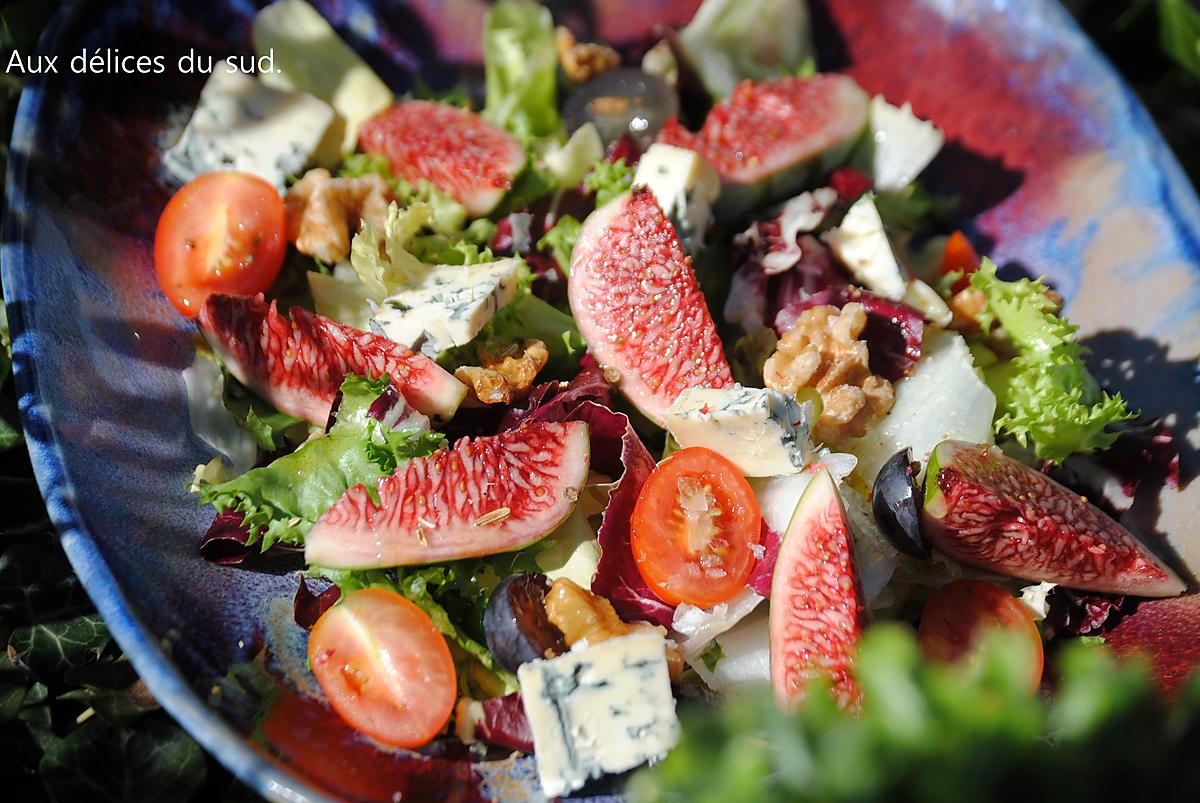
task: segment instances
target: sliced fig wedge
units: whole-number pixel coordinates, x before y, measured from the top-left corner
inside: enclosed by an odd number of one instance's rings
[[[261,295],[251,297],[214,294],[207,298],[198,315],[200,329],[220,360],[239,381],[281,411],[319,425],[328,423],[332,404],[346,375],[354,373],[374,380],[386,374],[406,401],[423,414],[443,419],[451,417],[467,393],[464,385],[426,356],[380,336],[352,328],[294,306],[289,318],[279,312],[274,301],[269,306]]]
[[[1039,582],[1051,582],[1075,589],[1150,597],[1168,597],[1183,593],[1186,584],[1131,533],[1081,497],[1046,476],[1004,455],[998,447],[945,440],[932,451],[927,471],[923,517],[925,534],[939,550],[964,563],[1008,576]]]
[[[630,194],[618,197],[590,215],[583,226],[573,252],[569,288],[570,306],[590,350],[607,372],[615,372],[620,390],[649,418],[662,426],[665,411],[685,389],[692,387],[722,388],[733,384],[731,371],[713,320],[694,273],[674,229],[649,189],[637,188]]]
[[[338,569],[364,569],[421,564],[489,555],[519,549],[547,535],[571,513],[589,471],[588,425],[580,421],[564,423],[530,423],[494,436],[460,439],[453,448],[410,460],[393,475],[380,479],[373,492],[361,484],[349,489],[315,524],[304,540],[307,563]]]
[[[793,708],[803,700],[809,682],[818,676],[827,678],[833,682],[833,693],[840,703],[851,708],[858,703],[859,691],[851,676],[853,656],[859,636],[867,623],[867,609],[855,565],[851,531],[844,506],[832,476],[823,468],[804,490],[782,541],[774,572],[770,602],[770,675],[777,700],[783,708]]]
[[[422,180],[427,180],[459,201],[473,217],[488,215],[512,187],[515,179],[526,163],[526,153],[520,142],[506,131],[468,110],[430,101],[412,100],[397,103],[364,124],[359,136],[359,143],[365,152],[381,154],[386,157],[395,175],[415,184]]]
[[[766,202],[787,198],[820,175],[841,164],[861,138],[868,120],[868,96],[850,77],[822,73],[808,78],[785,78],[774,81],[744,81],[737,85],[729,97],[711,109],[699,133],[690,132],[675,120],[669,120],[660,133],[657,141],[695,150],[716,168],[722,180],[722,191],[713,210],[719,218],[729,219]]]

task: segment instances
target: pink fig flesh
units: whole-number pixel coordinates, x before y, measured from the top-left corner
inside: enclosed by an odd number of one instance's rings
[[[804,490],[782,542],[774,571],[770,604],[770,673],[776,697],[782,708],[793,708],[801,702],[811,681],[821,676],[832,682],[834,696],[843,706],[855,707],[860,695],[851,675],[854,654],[860,634],[867,624],[867,610],[855,565],[851,532],[842,500],[829,471],[822,469]]]
[[[1036,582],[1051,582],[1075,589],[1150,597],[1178,596],[1187,588],[1179,576],[1142,544],[1134,535],[1084,499],[1037,471],[1009,458],[995,446],[943,441],[932,453],[927,471],[923,517],[926,534],[940,551],[966,564],[1008,576]]]

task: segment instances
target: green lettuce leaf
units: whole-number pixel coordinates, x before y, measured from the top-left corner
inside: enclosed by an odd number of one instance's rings
[[[487,13],[484,30],[486,102],[482,115],[488,120],[505,128],[527,143],[535,139],[560,133],[562,126],[557,104],[557,77],[558,59],[554,39],[553,22],[550,10],[536,3],[519,0],[500,0]]]
[[[564,215],[556,221],[555,225],[542,236],[535,246],[540,250],[550,250],[564,275],[569,276],[571,259],[572,254],[582,226],[581,222],[569,215]]]
[[[361,330],[367,330],[374,307],[371,294],[350,265],[338,264],[329,274],[310,270],[306,274],[315,312],[336,321]]]
[[[552,141],[541,159],[546,172],[561,188],[574,187],[580,183],[595,163],[604,158],[605,148],[599,132],[594,123],[587,122],[574,131],[566,143],[561,146]]]
[[[378,154],[357,153],[346,156],[339,174],[344,177],[358,177],[369,174],[381,175],[389,184],[400,206],[404,207],[417,203],[426,204],[430,213],[429,225],[434,232],[448,237],[463,232],[467,219],[466,209],[449,194],[439,189],[424,178],[415,185],[394,176],[386,157]]]
[[[597,209],[614,198],[629,191],[633,184],[634,170],[626,164],[625,159],[621,158],[612,163],[605,159],[599,160],[585,177],[584,186],[596,196],[595,201]]]
[[[1072,453],[1107,449],[1116,439],[1118,434],[1105,431],[1108,425],[1134,417],[1120,396],[1103,393],[1083,362],[1084,349],[1074,340],[1077,327],[1056,314],[1057,304],[1049,297],[1042,280],[1006,282],[997,277],[995,265],[985,258],[979,270],[971,276],[971,285],[985,294],[988,306],[979,320],[985,334],[1000,326],[997,336],[1005,339],[1015,355],[1010,361],[999,361],[983,369],[986,381],[997,397],[996,433],[1013,437],[1023,446],[1032,445],[1038,458],[1059,462]]]
[[[259,448],[268,453],[299,444],[307,437],[309,426],[308,422],[278,411],[244,386],[225,370],[223,380],[222,402],[236,423],[252,435]]]
[[[741,79],[768,80],[804,73],[810,66],[814,52],[806,0],[704,0],[691,22],[679,33],[682,43],[707,89],[717,99],[727,96]]]
[[[361,230],[352,240],[350,262],[373,300],[380,302],[402,287],[419,282],[427,272],[426,266],[408,250],[417,234],[434,220],[429,205],[420,202],[401,208],[395,201],[389,205],[386,222],[382,231],[364,220]]]
[[[417,430],[386,430],[366,412],[384,388],[384,380],[372,382],[351,374],[342,385],[343,396],[337,422],[329,433],[308,440],[298,450],[225,482],[214,484],[200,477],[196,481],[200,504],[211,504],[219,513],[231,510],[243,513],[251,535],[248,544],[260,543],[264,552],[277,542],[300,546],[314,523],[349,488],[362,483],[372,490],[377,480],[408,459],[429,454],[445,445],[441,434]]]

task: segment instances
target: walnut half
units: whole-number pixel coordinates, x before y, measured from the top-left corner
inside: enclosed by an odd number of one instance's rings
[[[387,181],[379,175],[369,174],[356,178],[335,178],[325,168],[314,168],[287,190],[284,200],[288,239],[294,242],[300,252],[331,264],[345,260],[350,252],[351,237],[357,232],[362,219],[381,229],[384,225],[392,193]]]
[[[646,622],[627,623],[620,619],[610,601],[583,588],[566,577],[555,580],[545,598],[545,605],[548,619],[561,631],[567,644],[571,646],[585,639],[588,644],[595,644],[614,638],[644,631],[667,635],[664,629]],[[669,642],[665,650],[671,679],[677,679],[685,666],[681,653]]]
[[[549,356],[547,347],[541,340],[527,339],[518,344],[489,339],[477,347],[477,353],[481,366],[463,366],[455,369],[455,376],[472,390],[479,401],[485,404],[507,404],[528,394],[538,373],[547,363]]]
[[[792,395],[802,388],[815,388],[821,396],[823,411],[813,430],[815,440],[829,444],[864,435],[869,424],[887,414],[894,404],[894,390],[890,381],[870,373],[868,343],[858,339],[866,325],[868,313],[860,303],[850,302],[840,310],[833,306],[817,306],[804,311],[779,342],[776,350],[764,364],[764,379],[767,387]]]
[[[581,84],[599,75],[616,68],[620,63],[620,56],[611,46],[595,43],[579,43],[569,29],[563,26],[558,26],[555,31],[555,42],[560,64],[565,75],[576,84]]]

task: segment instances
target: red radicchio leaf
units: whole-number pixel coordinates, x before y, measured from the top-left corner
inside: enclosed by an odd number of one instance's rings
[[[647,620],[670,628],[675,608],[660,600],[652,591],[639,572],[633,557],[630,540],[630,519],[641,488],[656,463],[624,415],[587,401],[572,412],[572,420],[586,420],[589,424],[592,440],[592,465],[598,472],[616,478],[598,533],[601,556],[591,590],[608,598],[622,618]]]
[[[294,601],[293,611],[296,624],[307,630],[312,628],[323,613],[331,607],[340,598],[341,590],[336,584],[330,584],[319,592],[314,594],[309,588],[305,578],[301,576]]]
[[[237,565],[241,563],[254,552],[255,548],[247,545],[250,535],[249,530],[244,524],[244,514],[236,511],[227,511],[217,515],[202,539],[199,548],[201,556],[209,562],[221,565]]]
[[[813,236],[806,234],[798,238],[798,245],[789,244],[782,238],[780,220],[756,221],[734,240],[734,263],[740,265],[732,276],[729,296],[724,309],[724,318],[749,333],[776,320],[785,308],[797,305],[823,290],[848,284],[837,268],[830,250]],[[798,248],[800,256],[790,267],[780,269],[764,263],[770,255],[789,253]],[[796,312],[787,322],[794,323]]]
[[[635,168],[641,157],[641,149],[636,140],[630,132],[626,131],[616,140],[607,147],[606,160],[612,164],[624,158],[626,166]]]
[[[1138,504],[1138,498],[1154,497],[1162,485],[1178,489],[1181,479],[1178,445],[1172,432],[1158,418],[1150,421],[1117,424],[1111,428],[1122,433],[1110,448],[1097,453],[1071,455],[1060,466],[1045,462],[1038,467],[1057,481],[1087,497],[1115,516],[1120,516]],[[1153,493],[1139,495],[1139,490],[1144,486]]]
[[[827,183],[835,190],[841,200],[852,203],[873,187],[873,181],[871,177],[859,169],[852,166],[845,166],[834,171],[830,176]]]
[[[656,463],[624,414],[615,412],[594,400],[597,395],[612,393],[594,361],[587,354],[584,369],[567,388],[540,388],[530,397],[538,407],[514,412],[505,417],[505,428],[514,427],[525,421],[584,421],[588,424],[591,450],[590,464],[592,469],[615,480],[598,534],[601,556],[592,590],[608,598],[622,618],[645,620],[670,627],[675,608],[658,599],[641,576],[633,559],[630,542],[630,519],[641,487]]]
[[[1123,595],[1116,595],[1074,591],[1061,587],[1055,587],[1047,596],[1048,608],[1045,625],[1049,635],[1065,632],[1077,635],[1086,635],[1100,630],[1123,605],[1125,599]]]
[[[485,743],[529,753],[534,753],[533,737],[520,694],[514,693],[501,697],[486,699],[481,702],[484,717],[475,724],[475,737]]]
[[[894,382],[909,374],[920,358],[923,339],[924,318],[921,313],[906,304],[860,290],[852,285],[844,284],[830,287],[784,307],[775,317],[774,327],[780,335],[790,329],[803,311],[815,306],[832,305],[841,308],[851,302],[862,303],[868,314],[868,320],[861,337],[868,343],[870,368],[872,372]]]
[[[764,597],[770,598],[774,569],[781,544],[781,536],[772,529],[763,521],[761,525],[760,545],[764,548],[764,552],[758,559],[746,584],[755,592]]]
[[[578,375],[569,382],[548,382],[535,387],[527,397],[507,410],[500,423],[500,429],[511,429],[526,421],[561,421],[568,411],[584,401],[591,401],[606,406],[611,403],[612,389],[605,379],[593,356],[589,353],[582,357]]]

